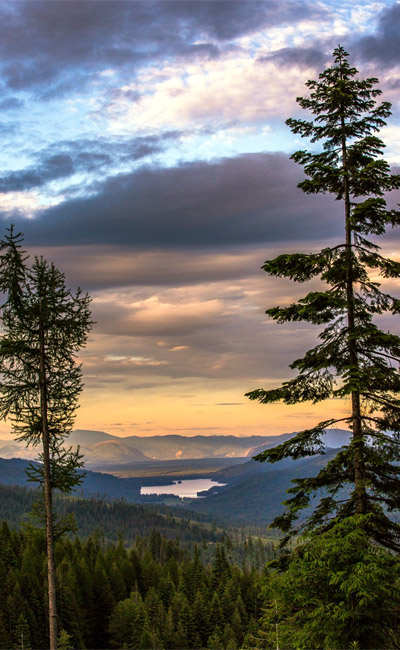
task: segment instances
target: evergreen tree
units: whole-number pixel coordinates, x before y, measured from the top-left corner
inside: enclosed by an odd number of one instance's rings
[[[94,646],[99,649],[107,638],[107,632],[110,616],[115,606],[115,602],[107,575],[104,566],[102,558],[99,554],[96,560],[93,573],[93,611],[94,633]]]
[[[7,626],[4,617],[0,616],[0,649],[3,650],[8,650],[10,647],[10,640],[9,635],[7,632]]]
[[[343,520],[329,530],[317,536],[313,534],[294,554],[286,570],[272,575],[266,586],[268,605],[257,636],[265,639],[266,647],[270,647],[279,640],[279,647],[288,649],[329,648],[333,650],[354,647],[369,649],[399,647],[400,640],[399,609],[400,564],[397,557],[376,544],[371,543],[366,522],[371,515],[354,515]]]
[[[15,637],[16,641],[14,646],[15,650],[31,650],[32,646],[31,647],[29,627],[26,619],[22,613],[18,619],[18,621],[15,632]]]
[[[55,536],[63,531],[64,524],[57,530],[53,514],[53,492],[56,488],[66,493],[81,482],[76,469],[82,465],[79,449],[75,452],[63,448],[62,444],[72,427],[79,394],[82,388],[80,366],[76,365],[75,354],[85,342],[91,325],[88,296],[82,296],[80,290],[74,295],[66,289],[64,275],[41,257],[36,257],[31,267],[27,266],[28,257],[21,248],[22,236],[11,227],[0,245],[0,289],[6,296],[1,312],[3,332],[0,342],[0,418],[10,418],[16,438],[34,446],[41,445],[40,466],[30,466],[30,480],[39,482],[44,492],[40,510],[44,511],[47,550],[50,650],[57,648],[57,623],[54,545]]]
[[[224,619],[221,605],[219,597],[217,592],[215,591],[213,595],[211,600],[210,615],[210,622],[213,628],[222,628]]]
[[[74,650],[74,646],[72,644],[71,640],[71,636],[63,629],[61,629],[58,638],[58,650]]]
[[[110,619],[109,627],[108,629],[111,641],[111,646],[117,648],[121,648],[124,643],[129,646],[136,628],[135,624],[136,622],[135,617],[137,606],[132,598],[128,598],[117,603]]]
[[[311,292],[293,305],[268,309],[267,314],[280,323],[304,321],[326,326],[320,335],[320,343],[290,366],[299,372],[296,377],[271,390],[255,389],[248,396],[265,404],[281,401],[288,405],[306,401],[315,403],[331,398],[348,399],[351,411],[345,418],[332,417],[308,430],[302,431],[286,442],[257,456],[257,460],[275,462],[287,457],[297,458],[324,453],[323,431],[345,421],[352,432],[351,441],[313,478],[297,479],[286,504],[287,511],[273,523],[290,535],[301,510],[310,504],[311,497],[317,494],[320,499],[315,511],[300,528],[318,533],[328,530],[339,521],[353,515],[368,516],[363,524],[372,540],[391,550],[400,551],[400,526],[387,514],[398,508],[400,484],[400,376],[397,368],[400,357],[400,338],[382,329],[372,319],[383,313],[397,314],[400,310],[400,301],[381,291],[380,284],[370,277],[371,270],[386,278],[400,277],[400,263],[382,256],[377,245],[368,237],[383,234],[387,226],[400,224],[399,211],[387,209],[384,193],[400,187],[400,176],[390,174],[389,164],[381,157],[384,144],[375,134],[384,124],[390,113],[390,103],[376,103],[381,91],[376,88],[377,78],[359,79],[357,70],[348,63],[348,55],[341,46],[333,52],[334,64],[320,74],[318,80],[306,83],[311,92],[310,97],[297,99],[299,105],[316,117],[312,120],[290,119],[286,122],[295,133],[324,145],[319,153],[299,151],[292,155],[293,161],[303,165],[307,178],[298,185],[306,193],[330,193],[343,205],[344,238],[335,245],[310,254],[284,254],[266,262],[263,268],[270,275],[303,282],[319,276],[326,287]]]

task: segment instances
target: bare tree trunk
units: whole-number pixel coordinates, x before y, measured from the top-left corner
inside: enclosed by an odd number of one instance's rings
[[[40,385],[40,399],[42,426],[43,459],[44,475],[44,500],[46,520],[46,541],[47,557],[48,579],[48,601],[50,650],[57,650],[57,619],[56,596],[55,570],[54,547],[53,520],[52,493],[50,465],[50,446],[47,411],[47,386],[45,360],[45,342],[44,329],[43,306],[41,298],[39,301],[39,363]]]

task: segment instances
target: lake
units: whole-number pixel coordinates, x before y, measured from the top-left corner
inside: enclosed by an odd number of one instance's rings
[[[226,485],[210,479],[193,479],[191,480],[174,481],[173,484],[152,486],[145,486],[141,487],[140,492],[143,495],[152,495],[169,494],[181,497],[198,498],[197,493],[203,491],[208,490],[213,487],[218,487]]]

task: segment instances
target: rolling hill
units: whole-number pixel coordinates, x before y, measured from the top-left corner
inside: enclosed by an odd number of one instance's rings
[[[284,508],[281,503],[287,498],[286,490],[291,486],[291,481],[296,478],[314,476],[336,454],[336,450],[328,449],[324,455],[320,455],[294,461],[287,459],[274,464],[264,463],[258,463],[252,460],[240,466],[233,467],[217,472],[213,475],[213,480],[226,482],[225,487],[212,490],[201,498],[191,503],[191,509],[205,514],[211,514],[216,518],[240,524],[261,524],[270,523],[277,515],[282,513]]]
[[[221,483],[225,483],[224,487],[214,488],[198,499],[190,501],[190,509],[196,512],[212,516],[221,521],[242,524],[248,523],[267,524],[283,509],[281,503],[286,497],[286,491],[290,486],[291,480],[298,477],[315,475],[319,470],[337,451],[328,449],[325,455],[307,458],[294,461],[286,459],[273,465],[252,460],[211,473],[206,475]],[[135,478],[119,478],[110,474],[88,471],[83,483],[78,491],[79,495],[87,497],[122,498],[131,503],[159,503],[164,499],[160,496],[141,496],[140,487],[146,485],[161,485],[172,481],[172,477],[158,476]],[[27,486],[25,471],[27,461],[20,459],[0,460],[0,484]]]

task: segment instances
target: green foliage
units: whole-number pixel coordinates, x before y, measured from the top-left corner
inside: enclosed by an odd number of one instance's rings
[[[227,558],[243,567],[261,570],[265,563],[275,558],[276,548],[272,542],[261,539],[266,533],[266,528],[251,528],[248,532],[235,528],[229,531],[206,521],[197,520],[198,514],[161,505],[154,506],[130,504],[122,500],[90,499],[55,494],[53,505],[58,522],[73,520],[68,534],[74,526],[80,538],[88,538],[95,530],[100,531],[105,543],[123,541],[123,545],[130,546],[142,537],[152,537],[153,553],[163,553],[166,540],[179,540],[181,547],[193,549],[194,544],[202,545],[201,554],[204,561],[213,558],[215,543],[225,543],[227,547]],[[15,486],[0,485],[0,521],[4,518],[12,528],[18,528],[21,524],[25,527],[30,528],[30,519],[29,514],[38,497],[38,492]],[[193,564],[190,576],[187,577],[186,588],[190,590],[193,582],[195,590],[202,575],[202,563],[197,560],[200,552],[199,546],[194,552]],[[177,582],[175,569],[171,566],[172,585]],[[164,586],[166,595],[171,589],[171,585],[168,581]],[[153,544],[157,538],[158,549]]]
[[[17,625],[15,631],[15,637],[16,641],[14,646],[15,650],[31,650],[30,636],[29,627],[25,617],[22,613],[18,619]]]
[[[63,629],[62,629],[59,634],[58,641],[58,650],[74,650],[74,648],[72,644],[71,643],[71,636]]]
[[[81,368],[76,362],[76,353],[85,344],[91,325],[88,296],[83,296],[79,288],[75,296],[66,288],[64,275],[42,257],[35,257],[31,267],[27,265],[28,257],[22,249],[22,234],[16,234],[12,225],[0,244],[0,288],[6,297],[1,309],[1,319],[3,331],[0,341],[0,370],[2,378],[0,385],[0,417],[10,419],[15,436],[27,444],[38,446],[43,442],[43,401],[40,390],[41,382],[40,360],[41,346],[41,328],[43,328],[43,346],[44,350],[46,415],[49,437],[50,473],[51,488],[67,492],[81,483],[83,475],[75,471],[84,464],[79,450],[66,449],[61,445],[72,429],[78,398],[82,389]],[[34,481],[43,487],[45,480],[43,465],[32,465],[27,473],[30,481]],[[43,449],[39,456],[39,461],[43,461]]]
[[[182,548],[181,543],[156,535],[140,538],[129,551],[121,543],[105,544],[97,534],[86,540],[58,539],[55,548],[57,566],[56,579],[59,625],[58,645],[63,649],[108,648],[150,649],[158,648],[167,650],[222,647],[234,649],[239,647],[248,631],[249,622],[259,617],[267,602],[261,591],[264,579],[259,572],[240,569],[228,560],[229,549],[226,544],[219,545],[210,564],[198,547],[191,552]],[[45,539],[42,532],[37,530],[13,531],[3,524],[0,528],[0,648],[21,647],[21,631],[24,635],[24,644],[29,642],[32,648],[48,648],[46,634],[46,584]],[[158,540],[156,550],[153,542],[157,536]]]
[[[381,91],[376,88],[377,79],[359,79],[357,70],[349,65],[347,53],[340,46],[333,52],[334,64],[307,85],[311,92],[309,98],[297,98],[299,105],[313,116],[312,120],[290,119],[286,122],[294,132],[315,142],[322,142],[322,152],[297,151],[292,159],[304,167],[307,178],[298,185],[306,193],[330,193],[343,204],[344,212],[344,240],[319,252],[286,254],[266,262],[263,268],[270,276],[290,278],[299,283],[320,277],[321,286],[290,306],[269,308],[266,313],[279,323],[303,321],[326,327],[319,335],[320,343],[290,365],[298,374],[279,387],[270,390],[258,389],[248,393],[249,398],[267,404],[279,401],[289,405],[307,401],[315,403],[328,399],[346,399],[351,411],[347,417],[331,417],[274,448],[259,454],[255,459],[274,463],[284,458],[298,458],[324,453],[323,433],[325,429],[345,421],[353,433],[351,442],[323,467],[315,478],[296,479],[286,501],[287,511],[273,523],[290,536],[300,529],[322,534],[343,519],[358,514],[369,514],[365,524],[371,538],[388,549],[400,551],[400,526],[390,515],[398,506],[400,483],[400,376],[398,370],[400,355],[400,338],[380,328],[372,319],[385,313],[396,314],[400,312],[400,301],[381,290],[379,282],[371,279],[371,271],[385,278],[400,277],[400,263],[381,256],[378,246],[365,237],[383,234],[387,226],[400,224],[400,212],[386,208],[384,193],[400,188],[400,176],[391,174],[388,163],[381,158],[384,145],[375,134],[384,124],[390,113],[390,103],[376,103]],[[317,495],[321,499],[313,515],[296,525],[296,521]]]
[[[313,535],[305,539],[293,555],[286,571],[272,575],[265,590],[269,603],[257,634],[263,639],[266,647],[273,647],[278,639],[279,647],[288,649],[329,648],[338,650],[354,647],[369,649],[398,647],[400,640],[400,623],[398,616],[400,601],[400,564],[398,558],[370,541],[370,529],[374,524],[372,515],[358,515],[339,522],[328,531],[318,536]]]
[[[41,446],[39,458],[43,465],[30,465],[29,480],[39,483],[42,489],[42,495],[34,514],[45,524],[46,534],[48,577],[49,647],[53,650],[57,649],[57,615],[54,554],[54,539],[70,527],[70,521],[54,522],[52,499],[55,488],[67,493],[82,482],[82,474],[76,471],[83,465],[79,449],[75,452],[63,448],[63,442],[72,429],[78,397],[82,387],[80,366],[76,364],[76,354],[86,341],[91,325],[88,296],[82,296],[80,289],[75,296],[66,288],[64,275],[42,257],[35,257],[31,267],[27,265],[28,256],[21,250],[22,237],[11,227],[0,245],[0,289],[5,295],[5,301],[1,307],[2,335],[0,339],[0,418],[11,420],[13,432],[18,439],[34,446]]]

